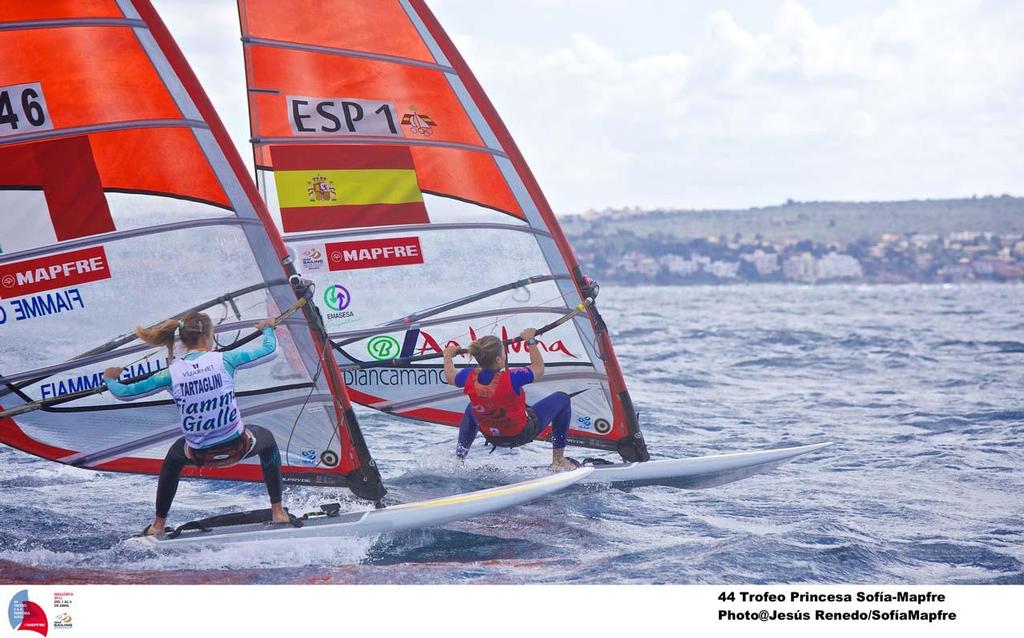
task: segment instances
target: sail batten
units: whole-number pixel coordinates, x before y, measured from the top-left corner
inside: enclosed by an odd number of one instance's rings
[[[205,122],[197,120],[163,120],[156,119],[152,120],[137,120],[117,122],[101,125],[73,127],[57,131],[44,131],[6,136],[0,139],[0,143],[7,145],[42,140],[78,135],[105,132],[123,131],[132,129],[169,128],[203,129],[208,128]]]
[[[285,239],[285,243],[299,243],[309,241],[373,234],[417,232],[445,231],[450,230],[498,230],[531,234],[550,237],[550,233],[546,230],[523,225],[477,222],[479,223],[436,223],[428,225],[399,225],[383,227],[344,229],[333,230],[321,232],[296,233]]]
[[[388,137],[360,136],[350,136],[338,137],[326,135],[313,139],[297,136],[253,137],[250,141],[255,144],[302,144],[319,145],[329,142],[337,144],[354,145],[379,144],[429,147],[469,151],[501,157],[507,156],[501,149],[471,144],[460,143],[447,141],[425,140],[398,140]]]
[[[37,29],[49,29],[73,27],[138,27],[145,28],[145,23],[139,19],[122,18],[79,18],[77,19],[59,19],[0,22],[0,31],[7,31]]]
[[[243,37],[242,42],[250,45],[272,47],[300,51],[366,59],[401,64],[445,72],[455,72],[451,67],[419,60],[349,49],[344,49],[261,38]]]

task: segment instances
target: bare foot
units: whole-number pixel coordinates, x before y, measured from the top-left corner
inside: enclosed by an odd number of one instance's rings
[[[290,517],[284,509],[281,503],[276,503],[271,505],[272,518],[272,522],[277,523],[290,523]]]
[[[146,529],[145,535],[156,535],[165,533],[166,529],[166,518],[162,517],[155,517],[153,523]]]
[[[553,462],[550,467],[553,472],[557,472],[573,470],[579,467],[567,459],[561,459],[556,462]]]
[[[570,459],[565,458],[565,448],[554,448],[552,451],[552,462],[550,468],[553,472],[560,472],[574,469],[579,466]]]

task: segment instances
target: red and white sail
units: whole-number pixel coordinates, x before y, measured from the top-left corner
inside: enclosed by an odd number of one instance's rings
[[[222,345],[252,332],[256,321],[290,306],[296,298],[286,279],[292,272],[285,247],[224,128],[172,38],[147,0],[5,0],[0,6],[0,273],[0,410],[34,401],[58,398],[101,385],[103,368],[128,365],[125,378],[166,366],[165,353],[134,340],[134,325],[149,325],[197,306],[213,315]],[[353,417],[335,361],[311,314],[293,316],[278,331],[282,345],[275,361],[240,373],[236,390],[245,420],[272,429],[283,452],[285,481],[349,486],[364,497],[379,498],[384,491]],[[170,443],[180,435],[176,407],[164,394],[125,404],[103,393],[0,419],[0,442],[51,460],[102,470],[156,473]],[[251,460],[229,469],[186,469],[186,475],[259,481],[259,463]]]
[[[422,0],[239,0],[257,182],[294,255],[296,268],[318,284],[317,301],[331,335],[348,361],[340,360],[351,395],[358,403],[417,420],[457,425],[468,399],[444,382],[439,360],[386,368],[355,368],[356,363],[438,352],[449,342],[464,345],[481,335],[517,336],[524,327],[544,325],[580,304],[587,288],[576,258],[544,196],[502,121],[451,41]],[[614,351],[596,307],[540,338],[548,373],[527,390],[529,401],[560,390],[574,397],[570,443],[618,451],[628,460],[646,460],[647,453]],[[526,352],[513,345],[511,365],[526,363]]]

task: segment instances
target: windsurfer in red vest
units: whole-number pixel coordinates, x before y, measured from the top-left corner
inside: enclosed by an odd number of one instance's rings
[[[506,447],[515,447],[531,442],[550,424],[552,446],[552,470],[572,469],[577,465],[564,456],[571,414],[570,396],[563,392],[556,392],[531,405],[527,405],[524,386],[538,380],[544,373],[543,359],[535,337],[536,330],[530,327],[521,333],[530,357],[530,366],[523,368],[505,369],[506,359],[504,346],[499,338],[489,335],[470,343],[469,353],[480,365],[476,368],[465,368],[457,373],[453,359],[459,348],[455,344],[444,349],[444,371],[448,384],[463,388],[470,400],[461,422],[456,454],[460,459],[466,456],[479,430],[490,444]]]

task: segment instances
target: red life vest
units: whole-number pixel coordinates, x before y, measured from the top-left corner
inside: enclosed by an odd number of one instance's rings
[[[521,433],[528,424],[525,390],[521,388],[518,396],[514,390],[509,373],[505,371],[497,372],[491,382],[486,385],[477,382],[479,370],[474,368],[469,374],[463,392],[469,396],[474,416],[480,430],[485,436],[512,437]]]

